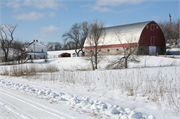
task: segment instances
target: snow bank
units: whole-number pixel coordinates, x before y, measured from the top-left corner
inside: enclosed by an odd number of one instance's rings
[[[6,81],[2,79],[0,79],[0,85],[2,86],[16,90],[24,91],[26,93],[30,93],[34,95],[38,96],[42,98],[48,99],[50,101],[64,102],[69,105],[78,109],[82,109],[90,112],[99,114],[105,116],[103,117],[108,117],[124,119],[157,119],[152,115],[147,116],[149,117],[143,116],[144,115],[140,112],[135,112],[133,109],[120,107],[117,105],[111,105],[107,103],[102,102],[97,100],[92,100],[92,99],[88,97],[84,97],[80,98],[79,97],[68,94],[65,94],[61,92],[55,92],[50,89],[42,89],[35,87],[30,86],[28,85],[24,85],[19,83],[15,83],[10,81]]]

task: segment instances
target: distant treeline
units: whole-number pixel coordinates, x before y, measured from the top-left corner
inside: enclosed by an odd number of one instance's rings
[[[63,50],[71,50],[76,48],[75,43],[70,41],[62,43],[58,42],[48,42],[46,46],[47,46],[47,50],[50,51]]]

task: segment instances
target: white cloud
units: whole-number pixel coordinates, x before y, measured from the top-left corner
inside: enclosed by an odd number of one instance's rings
[[[83,5],[80,7],[88,7],[95,11],[104,12],[115,12],[115,11],[107,7],[103,7],[106,6],[112,6],[110,7],[114,6],[118,6],[122,4],[138,4],[144,2],[142,1],[147,1],[145,0],[97,0],[94,5]],[[122,12],[121,10],[120,12]]]
[[[88,7],[92,9],[93,11],[106,12],[115,12],[113,10],[106,7],[102,7],[95,5],[83,5],[80,7]]]
[[[21,6],[20,0],[12,0],[14,1],[3,2],[3,4],[4,4],[8,7],[10,7],[14,9],[14,11],[17,11]]]
[[[97,0],[95,4],[98,6],[119,6],[121,4],[126,4],[124,3],[129,4],[138,4],[144,2],[142,1],[147,1],[145,0]]]
[[[25,0],[23,4],[25,6],[33,6],[39,9],[47,9],[45,8],[54,9],[56,10],[60,7],[65,7],[62,3],[56,2],[53,0]]]
[[[94,6],[93,9],[94,10],[101,12],[115,12],[113,10],[106,7]]]
[[[47,15],[50,17],[55,17],[56,15],[56,13],[52,12],[51,12]]]
[[[49,25],[51,26],[41,28],[41,32],[44,33],[56,32],[57,31],[61,29],[60,27],[56,27],[52,25]]]
[[[62,3],[56,0],[57,1],[53,0],[10,0],[10,1],[6,3],[5,1],[4,3],[5,5],[12,8],[17,10],[18,9],[22,6],[28,7],[26,6],[33,7],[40,9],[44,9],[48,8],[51,9],[58,10],[59,7],[64,7],[66,6]]]
[[[39,34],[32,35],[35,37],[44,37],[49,36],[49,34],[43,33]]]
[[[40,28],[40,32],[42,32],[40,34],[36,34],[33,36],[38,37],[44,37],[51,36],[55,36],[54,33],[55,32],[61,29],[60,27],[56,27],[52,25],[51,25],[47,27]]]
[[[20,20],[30,21],[34,21],[42,19],[44,16],[44,14],[36,12],[31,12],[27,14],[26,13],[15,15],[13,15],[14,18]]]

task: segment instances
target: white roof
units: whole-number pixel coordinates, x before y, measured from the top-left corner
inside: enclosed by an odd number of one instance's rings
[[[43,45],[38,42],[34,42],[27,47],[31,48],[35,48],[33,47],[40,48],[45,48],[47,47]]]
[[[30,52],[32,53],[26,53],[29,55],[49,55],[46,53],[40,53],[34,52],[36,53]]]
[[[138,43],[140,36],[144,28],[148,23],[153,22],[151,21],[146,21],[148,22],[143,22],[131,24],[116,26],[112,27],[108,27],[104,29],[106,34],[105,38],[103,39],[101,36],[100,41],[99,45],[110,45],[121,44],[134,43]],[[120,37],[120,41],[116,38],[115,33],[116,32],[120,33],[119,34],[118,36]],[[84,45],[86,48],[86,46],[90,46],[87,40],[87,38]]]

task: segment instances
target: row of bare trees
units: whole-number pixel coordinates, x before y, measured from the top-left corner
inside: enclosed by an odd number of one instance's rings
[[[64,40],[64,43],[56,42],[48,42],[47,45],[47,50],[50,51],[64,50],[72,50],[76,49],[75,43],[71,41],[68,41]]]
[[[6,62],[6,63],[10,61],[18,61],[18,63],[22,63],[22,60],[24,60],[26,56],[25,50],[24,46],[29,43],[27,42],[23,42],[19,40],[15,40],[14,35],[14,31],[16,30],[17,26],[18,25],[11,26],[13,25],[0,25],[0,57],[1,61]]]
[[[17,26],[18,25],[13,26],[7,25],[1,25],[0,28],[0,33],[1,37],[0,38],[1,48],[0,49],[3,50],[4,56],[6,63],[8,60],[8,56],[10,48],[11,45],[13,40],[14,40],[14,38],[13,34]],[[2,54],[1,55],[2,57]]]
[[[179,29],[180,25],[179,27],[180,24],[179,23],[180,19],[177,19],[170,22],[171,21],[160,21],[158,24],[160,25],[164,32],[165,36],[167,40],[167,44],[168,43],[172,45],[178,45],[179,42],[180,44],[180,33]]]

